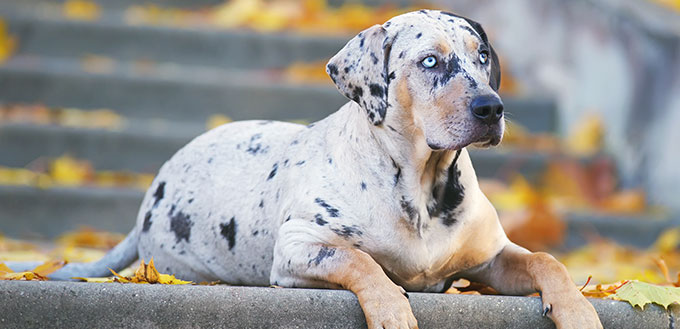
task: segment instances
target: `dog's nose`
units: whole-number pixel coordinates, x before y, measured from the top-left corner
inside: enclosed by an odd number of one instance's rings
[[[482,121],[487,124],[493,124],[498,122],[502,118],[503,114],[503,104],[499,98],[495,96],[489,95],[475,97],[470,104],[471,111],[474,116]]]

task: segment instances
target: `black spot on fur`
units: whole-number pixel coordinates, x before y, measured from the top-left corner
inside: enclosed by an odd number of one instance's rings
[[[267,179],[267,180],[271,180],[276,174],[278,169],[278,162],[276,162],[273,166],[273,167]]]
[[[325,246],[322,246],[319,251],[319,252],[316,257],[310,260],[308,264],[309,266],[313,263],[318,266],[324,259],[331,257],[335,254],[336,249],[334,248],[329,248]]]
[[[359,47],[362,48],[363,48],[365,41],[365,37],[362,36],[360,39],[360,42]]]
[[[255,155],[259,153],[267,153],[268,148],[263,146],[258,140],[262,138],[262,134],[258,133],[251,136],[249,145],[245,152]]]
[[[349,226],[345,225],[341,225],[341,227],[339,228],[331,228],[331,231],[340,236],[347,239],[356,236],[362,236],[363,232],[355,225]]]
[[[208,159],[207,163],[210,164],[213,162],[213,158],[212,157]]]
[[[328,222],[324,220],[322,215],[320,214],[316,214],[315,216],[315,220],[318,225],[323,226],[327,224]]]
[[[190,220],[190,216],[180,211],[175,214],[171,216],[170,229],[174,232],[176,239],[177,244],[182,240],[189,242],[190,237],[191,233],[191,229],[194,223]]]
[[[416,37],[418,40],[421,36],[422,38],[422,32],[418,32],[420,33],[417,33]]]
[[[291,218],[290,214],[285,220],[285,222],[288,222]]]
[[[152,215],[151,211],[147,211],[144,218],[142,232],[147,232],[150,228],[152,224],[152,223],[151,219]]]
[[[372,96],[381,97],[383,97],[384,93],[384,88],[378,84],[374,84],[374,83],[369,85],[369,89]]]
[[[294,165],[299,166],[301,166],[306,162],[303,160],[298,162]]]
[[[417,218],[418,214],[418,211],[410,201],[408,201],[402,197],[401,202],[400,202],[402,210],[406,213],[409,219],[413,221],[413,220]]]
[[[221,234],[228,242],[229,250],[230,250],[235,246],[237,225],[235,221],[235,217],[232,217],[228,223],[222,223],[220,224]],[[252,234],[256,236],[256,233]]]
[[[327,160],[329,164],[332,164],[333,163],[333,159],[330,157],[329,156]]]
[[[399,59],[403,58],[403,57],[405,53],[405,51],[401,51],[398,57]]]
[[[258,208],[263,208],[264,207],[263,200],[261,200],[258,206],[260,207]]]
[[[252,232],[253,237],[254,236],[257,236],[259,234],[259,230],[256,230]]]
[[[331,76],[334,76],[338,74],[338,69],[336,65],[332,64],[328,64],[327,67],[329,71]]]
[[[339,210],[326,203],[326,201],[320,198],[316,198],[314,201],[320,206],[324,208],[328,213],[330,217],[339,217]]]
[[[365,182],[362,181],[360,185],[362,190],[365,191],[367,190],[367,186]]]
[[[464,198],[464,187],[459,180],[461,173],[457,166],[457,160],[460,154],[460,151],[458,151],[451,166],[448,168],[447,175],[447,180],[445,184],[441,185],[434,185],[432,192],[433,201],[428,206],[428,213],[433,217],[438,216],[442,216],[443,223],[447,226],[451,226],[456,222],[455,211],[460,205]]]
[[[372,61],[374,65],[378,63],[378,59],[375,53],[373,52],[370,53],[370,54]]]
[[[356,102],[359,103],[361,98],[363,95],[363,90],[360,86],[356,86],[353,90],[351,99]]]
[[[464,196],[464,188],[459,180],[461,173],[456,164],[453,164],[448,171],[448,178],[444,192],[442,203],[441,210],[446,216],[444,219],[444,224],[448,226],[453,225],[457,220],[450,214],[462,203]]]
[[[158,185],[156,190],[153,195],[154,199],[154,203],[153,207],[156,207],[160,201],[161,200],[164,198],[164,187],[165,189],[166,182],[160,182]]]
[[[458,27],[469,32],[471,35],[479,37],[477,36],[479,36],[473,29],[468,26],[462,25],[461,25]]]

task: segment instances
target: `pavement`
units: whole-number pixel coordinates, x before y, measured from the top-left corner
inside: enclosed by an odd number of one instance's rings
[[[334,290],[217,286],[184,286],[51,282],[0,281],[0,328],[247,328],[366,328],[365,319],[355,296],[348,291]],[[536,297],[484,296],[420,293],[410,293],[410,302],[421,329],[452,328],[486,329],[491,328],[555,328],[550,320],[541,316],[541,301]],[[624,302],[598,299],[590,299],[606,328],[624,329],[629,328],[674,328],[680,314],[680,307],[674,305],[667,310],[657,305],[647,305],[643,311]]]

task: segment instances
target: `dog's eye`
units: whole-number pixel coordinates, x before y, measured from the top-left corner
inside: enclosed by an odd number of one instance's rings
[[[437,64],[437,58],[434,56],[429,56],[422,60],[422,65],[426,68],[432,68],[436,66]]]
[[[488,60],[488,52],[486,51],[481,51],[479,55],[479,59],[481,64],[486,64]]]

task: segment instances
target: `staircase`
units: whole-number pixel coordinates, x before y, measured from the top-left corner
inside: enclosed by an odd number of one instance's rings
[[[67,154],[89,161],[96,169],[153,173],[182,146],[205,130],[207,119],[216,114],[223,114],[235,120],[259,119],[316,121],[333,112],[346,102],[332,85],[290,83],[281,71],[294,62],[313,62],[330,58],[352,36],[338,37],[299,35],[288,33],[262,34],[244,30],[218,30],[129,25],[124,22],[124,9],[134,2],[127,0],[101,0],[102,14],[96,21],[72,21],[59,16],[59,1],[45,3],[34,0],[5,0],[0,3],[0,16],[8,23],[10,32],[18,39],[18,48],[13,56],[0,67],[0,104],[38,103],[57,108],[111,109],[125,118],[125,122],[119,129],[93,129],[0,122],[0,166],[23,167],[40,157]],[[0,232],[15,237],[50,237],[86,225],[109,231],[125,232],[133,227],[143,191],[132,189],[84,187],[42,189],[30,187],[0,186]],[[508,152],[502,150],[472,150],[472,158],[479,177],[494,177],[507,164],[529,177],[545,168],[548,155],[538,153]],[[503,97],[509,118],[533,132],[555,132],[557,117],[556,108],[551,100],[538,97],[521,98]],[[93,67],[86,65],[92,57],[106,64]],[[155,0],[156,3],[178,5],[176,0]],[[653,227],[650,237],[657,235],[660,227]],[[201,0],[198,5],[215,3],[211,0]],[[591,226],[589,216],[583,222]]]

